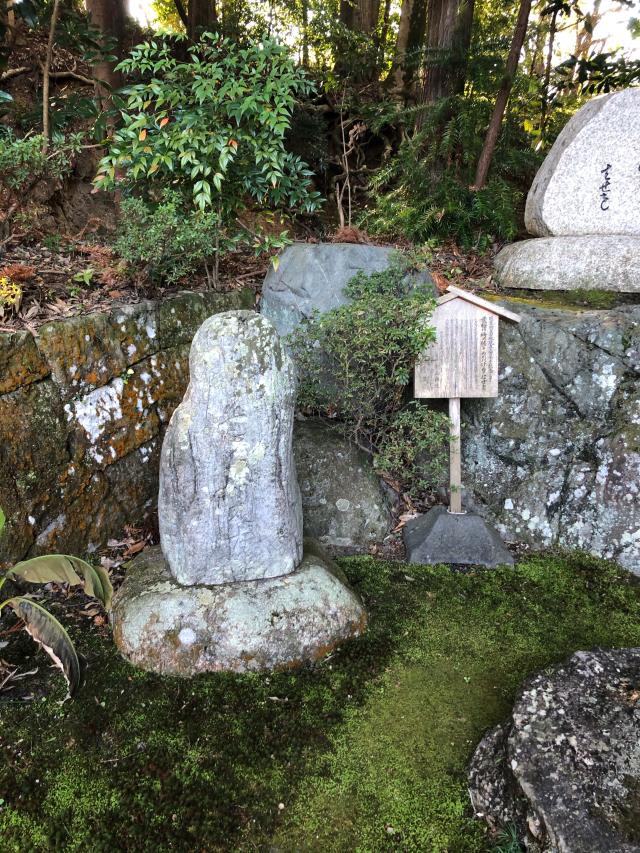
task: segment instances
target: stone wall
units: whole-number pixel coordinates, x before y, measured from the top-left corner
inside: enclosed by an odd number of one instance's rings
[[[500,388],[497,400],[463,402],[463,475],[470,492],[467,503],[493,521],[507,540],[541,546],[562,545],[617,559],[625,568],[640,573],[640,305],[624,306],[610,310],[576,310],[533,307],[519,301],[504,300],[506,305],[522,315],[520,326],[500,325]]]
[[[44,325],[35,337],[27,332],[0,335],[0,505],[7,515],[7,525],[0,541],[0,564],[45,552],[85,553],[105,544],[109,537],[121,535],[124,524],[139,521],[157,497],[157,469],[162,432],[187,387],[189,345],[196,330],[207,317],[220,311],[253,306],[253,293],[246,291],[223,294],[184,293],[163,302],[147,302]]]
[[[183,294],[161,304],[148,303],[45,325],[36,338],[26,332],[0,336],[0,505],[9,517],[6,533],[0,540],[0,564],[38,553],[64,551],[81,554],[122,533],[123,524],[138,521],[156,501],[158,456],[163,429],[187,387],[189,346],[194,333],[206,317],[218,311],[251,305],[251,293],[222,295]],[[463,401],[463,470],[467,504],[495,523],[508,541],[582,548],[617,560],[640,575],[640,306],[584,311],[537,307],[513,299],[505,304],[524,317],[519,327],[501,323],[499,396],[496,400]],[[310,424],[296,431],[296,458],[303,497],[306,533],[332,546],[348,546],[363,550],[383,537],[391,522],[377,479],[363,460],[351,459],[352,450]]]

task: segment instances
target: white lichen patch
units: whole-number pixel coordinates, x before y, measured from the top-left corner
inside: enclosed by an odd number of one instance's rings
[[[615,370],[615,363],[607,363],[602,366],[602,372],[593,374],[593,383],[602,390],[607,400],[611,398],[616,389],[618,380]]]
[[[94,390],[84,397],[64,406],[69,421],[74,417],[83,428],[91,443],[95,444],[103,433],[107,425],[114,421],[122,419],[121,401],[124,384],[122,378],[116,378],[110,384]]]
[[[180,630],[178,634],[178,639],[181,644],[185,646],[190,646],[194,644],[196,640],[197,636],[195,631],[189,627],[185,627]]]
[[[52,535],[64,528],[66,521],[66,516],[63,512],[47,525],[36,538],[36,545],[41,546],[47,546]]]

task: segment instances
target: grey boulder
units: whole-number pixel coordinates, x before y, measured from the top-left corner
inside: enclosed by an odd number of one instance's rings
[[[476,814],[484,819],[494,831],[514,824],[529,853],[633,853],[640,849],[640,704],[637,697],[640,684],[640,649],[578,651],[564,664],[534,676],[521,688],[508,721],[490,732],[477,748],[469,769],[470,796]]]
[[[346,304],[348,300],[344,291],[349,280],[360,271],[369,274],[387,269],[394,251],[391,247],[372,246],[367,244],[333,243],[316,244],[294,243],[286,248],[280,255],[277,269],[271,267],[264,281],[260,310],[275,326],[280,335],[289,335],[302,320],[311,316],[314,311],[323,313]],[[422,273],[416,280],[431,284],[431,277]]]
[[[294,450],[299,484],[301,489],[305,535],[317,539],[325,545],[341,549],[364,549],[384,539],[391,529],[392,517],[380,479],[375,473],[370,458],[346,439],[341,431],[315,419],[306,419],[296,422],[294,429]]]
[[[175,579],[182,584],[216,584],[277,576],[293,572],[302,558],[302,523],[301,502],[292,449],[292,434],[296,388],[294,368],[270,321],[252,311],[231,311],[211,317],[203,323],[193,340],[190,355],[190,381],[185,397],[173,414],[164,439],[160,463],[159,518],[162,549]]]
[[[526,229],[535,236],[597,234],[640,235],[640,173],[638,155],[640,148],[640,88],[631,88],[622,91],[593,98],[572,117],[558,137],[535,178],[527,199],[525,217]]]
[[[184,587],[175,580],[159,547],[147,549],[129,565],[125,582],[114,598],[112,621],[115,641],[122,654],[136,666],[158,673],[185,676],[221,670],[240,672],[295,667],[319,659],[344,641],[363,632],[368,619],[359,598],[349,587],[340,569],[313,543],[306,543],[304,559],[295,572],[281,577],[212,586],[200,585]]]
[[[502,249],[495,258],[495,276],[498,283],[504,288],[542,290],[574,290],[579,289],[634,293],[640,293],[640,236],[602,235],[598,236],[576,236],[529,239],[512,244]]]

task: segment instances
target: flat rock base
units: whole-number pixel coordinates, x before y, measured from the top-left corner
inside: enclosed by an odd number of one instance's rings
[[[281,577],[211,586],[182,586],[173,577],[159,547],[147,549],[130,564],[124,584],[115,596],[112,617],[115,642],[124,657],[141,668],[163,674],[191,676],[199,673],[224,670],[240,672],[294,667],[320,658],[343,641],[362,633],[368,619],[359,597],[349,587],[343,574],[315,543],[306,541],[303,562],[295,572]]]
[[[495,259],[496,280],[503,287],[517,289],[552,290],[572,290],[581,289],[631,293],[640,293],[640,237],[620,235],[590,235],[584,236],[550,237],[530,239],[512,244],[501,250]]]
[[[492,568],[501,565],[514,565],[513,557],[505,546],[496,530],[475,513],[451,514],[444,506],[436,506],[424,515],[410,521],[404,528],[403,534],[409,562],[421,564],[443,564],[481,565]]]

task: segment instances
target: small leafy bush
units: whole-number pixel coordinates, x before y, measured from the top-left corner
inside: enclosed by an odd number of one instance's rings
[[[448,419],[445,414],[436,412],[414,400],[391,418],[385,435],[375,460],[375,467],[381,472],[398,478],[412,497],[417,498],[426,492],[432,490],[441,480],[445,470],[446,453],[448,448]]]
[[[175,58],[172,41],[156,40],[134,47],[129,58],[118,66],[126,74],[141,79],[127,89],[127,102],[121,111],[122,125],[114,134],[107,155],[101,160],[95,184],[108,191],[120,185],[126,193],[141,198],[164,228],[177,210],[198,233],[193,243],[205,243],[203,260],[212,253],[217,256],[232,245],[249,244],[258,252],[283,242],[270,240],[259,226],[249,227],[239,216],[250,203],[259,208],[283,208],[313,212],[321,198],[311,187],[311,173],[301,159],[285,149],[285,138],[297,97],[311,93],[314,84],[295,66],[286,49],[270,39],[241,48],[230,40],[209,33],[187,48],[187,61]],[[208,236],[216,230],[220,232],[215,247]],[[166,202],[165,190],[172,190],[171,202]]]
[[[434,338],[434,331],[427,321],[435,305],[429,287],[416,282],[416,274],[424,262],[418,257],[397,255],[387,270],[369,275],[358,273],[347,285],[346,292],[353,302],[322,314],[315,314],[296,329],[289,338],[300,372],[299,405],[303,410],[342,421],[349,438],[374,457],[376,467],[416,495],[435,483],[443,463],[447,418],[407,399],[415,360]]]
[[[0,132],[0,201],[3,206],[5,215],[4,222],[6,228],[13,216],[33,202],[35,192],[42,181],[50,182],[57,185],[71,173],[77,153],[82,149],[82,134],[72,134],[68,136],[54,135],[47,153],[43,155],[42,148],[43,140],[42,135],[32,134],[19,138],[10,131]]]
[[[213,211],[200,212],[193,209],[185,211],[178,193],[167,190],[158,204],[154,205],[140,198],[131,197],[123,201],[119,235],[114,246],[118,255],[132,265],[145,267],[151,281],[164,281],[171,284],[195,272],[204,264],[209,278],[219,236],[219,218]]]
[[[80,662],[74,646],[65,629],[55,617],[29,596],[14,595],[2,601],[0,595],[0,615],[5,607],[11,608],[17,617],[22,620],[26,631],[47,653],[62,672],[67,681],[70,696],[76,692],[82,681]],[[105,568],[92,566],[80,558],[64,555],[45,555],[20,562],[0,577],[0,591],[8,579],[37,583],[57,582],[83,586],[85,593],[98,599],[108,611],[111,607],[112,587]],[[0,535],[4,529],[5,517],[0,508]]]

